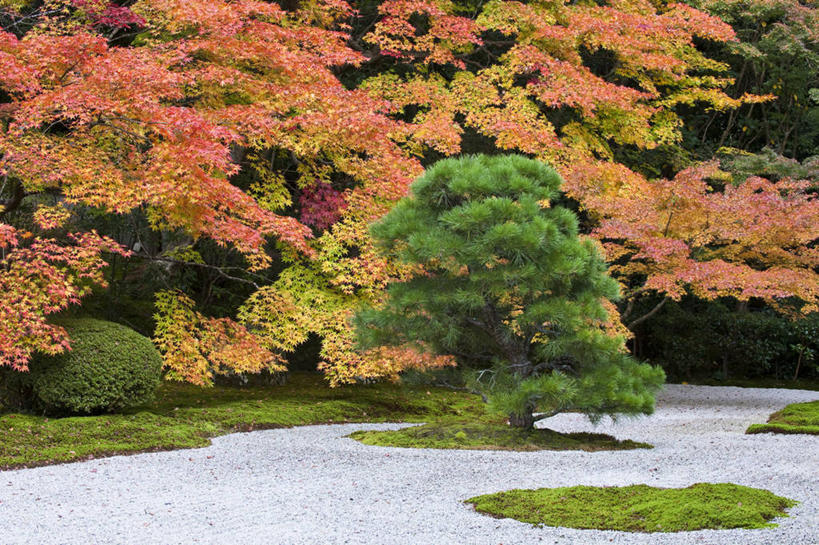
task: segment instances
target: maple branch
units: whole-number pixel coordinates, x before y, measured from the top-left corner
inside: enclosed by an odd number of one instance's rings
[[[666,296],[650,311],[646,314],[636,319],[628,324],[626,328],[631,329],[635,326],[645,321],[650,318],[658,312],[665,304],[670,298]]]
[[[152,256],[146,253],[138,253],[133,256],[149,260],[179,265],[192,266],[215,271],[223,278],[247,284],[253,286],[256,290],[260,289],[260,285],[251,280],[231,275],[226,272],[227,269],[232,269],[245,270],[238,267],[222,267],[209,264],[186,261],[160,256]]]
[[[102,126],[110,128],[143,143],[148,149],[153,145],[149,137],[141,135],[110,122],[104,118],[101,118],[91,126]]]
[[[625,309],[619,318],[624,319],[629,316],[632,312],[636,301],[634,298],[630,298]]]
[[[37,19],[61,13],[61,10],[39,11],[35,11],[29,14],[23,16],[19,16],[12,11],[4,10],[0,10],[0,15],[8,18],[11,22],[7,27],[0,26],[4,30],[8,31],[12,28],[17,27],[23,23],[30,20],[33,21]]]
[[[663,233],[663,237],[667,237],[671,222],[674,215],[674,209],[669,210],[669,214]]]
[[[624,297],[627,299],[634,298],[639,295],[649,290],[650,289],[643,286],[635,289],[631,291],[624,294]]]
[[[634,308],[636,301],[637,296],[642,294],[649,290],[645,287],[641,287],[625,294],[624,293],[624,298],[628,301],[626,309],[621,314],[621,319],[624,319],[630,315]]]
[[[62,83],[65,78],[72,70],[78,66],[80,61],[78,61],[73,64],[67,67],[63,74],[59,77],[57,81],[61,83]]]
[[[349,42],[348,43],[352,46],[358,51],[364,51],[367,49],[364,45],[363,39],[375,25],[379,19],[378,17],[373,17],[367,25],[363,29],[359,30],[355,36],[351,33]]]
[[[171,124],[169,122],[153,120],[145,120],[122,115],[116,115],[112,116],[99,117],[104,121],[115,120],[119,120],[131,122],[135,124],[156,125],[160,125],[167,126]]]

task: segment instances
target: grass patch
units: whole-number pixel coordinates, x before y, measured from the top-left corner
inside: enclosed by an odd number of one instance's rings
[[[762,433],[805,434],[819,435],[819,400],[811,402],[792,404],[779,411],[772,414],[766,424],[753,424],[745,432],[749,434]]]
[[[58,419],[11,413],[0,414],[0,469],[28,467],[120,454],[207,446],[211,437],[233,432],[323,423],[401,421],[420,422],[435,418],[472,415],[482,419],[486,413],[479,396],[448,390],[390,384],[355,385],[329,389],[321,375],[292,374],[287,385],[250,388],[215,387],[202,388],[187,384],[162,383],[154,401],[125,414],[118,414]]]
[[[708,529],[763,528],[777,526],[770,522],[773,518],[788,516],[784,509],[794,506],[797,502],[773,494],[769,491],[725,483],[719,484],[699,483],[683,489],[669,489],[638,485],[623,487],[600,487],[582,486],[528,490],[515,490],[479,496],[466,500],[479,512],[501,518],[511,518],[536,525],[635,532],[672,532]]]
[[[621,450],[640,448],[652,448],[651,445],[628,440],[620,441],[609,435],[588,433],[573,433],[565,434],[546,429],[538,429],[527,431],[512,428],[504,423],[488,419],[470,422],[446,420],[432,422],[424,425],[392,431],[356,431],[350,437],[368,445],[412,448],[531,451],[542,450],[582,450],[586,451]]]

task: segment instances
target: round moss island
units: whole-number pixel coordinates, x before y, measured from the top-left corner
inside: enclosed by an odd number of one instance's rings
[[[451,421],[443,420],[397,430],[381,431],[357,431],[348,436],[366,445],[409,448],[531,451],[544,450],[581,450],[590,452],[608,450],[625,450],[643,448],[653,448],[652,445],[628,440],[619,440],[609,435],[583,432],[573,433],[562,433],[544,428],[537,428],[528,430],[512,427],[502,422],[482,421]]]
[[[686,488],[658,488],[645,485],[610,487],[581,486],[527,490],[519,489],[478,496],[465,500],[478,512],[500,518],[511,518],[534,525],[586,529],[610,530],[630,532],[670,532],[730,529],[751,529],[773,527],[772,519],[788,516],[785,509],[796,505],[796,501],[775,495],[769,491],[727,483],[698,483]]]

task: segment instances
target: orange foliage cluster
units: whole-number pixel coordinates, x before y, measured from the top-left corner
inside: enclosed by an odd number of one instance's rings
[[[0,31],[0,86],[12,100],[3,106],[0,139],[0,176],[22,186],[26,194],[47,192],[61,195],[67,207],[79,203],[118,213],[143,208],[156,229],[182,230],[236,248],[246,256],[249,268],[264,268],[271,262],[263,247],[267,238],[274,238],[294,267],[319,268],[330,280],[331,289],[352,293],[362,285],[383,286],[391,272],[368,246],[366,225],[406,193],[409,182],[422,170],[390,137],[400,138],[402,125],[386,116],[390,104],[363,91],[345,89],[331,70],[340,65],[362,63],[365,57],[346,46],[346,33],[327,29],[352,12],[344,2],[318,2],[289,14],[273,3],[257,1],[143,0],[131,8],[147,24],[137,46],[112,47],[64,1],[62,14],[46,19],[22,39]],[[158,341],[173,377],[207,384],[213,372],[257,370],[275,363],[278,357],[249,358],[256,338],[240,324],[227,321],[212,322],[181,305],[161,305]],[[229,182],[239,169],[230,152],[237,147],[253,151],[274,148],[294,154],[304,169],[302,186],[325,181],[326,166],[356,181],[356,188],[345,193],[344,217],[316,242],[311,228],[284,212],[289,202],[280,198],[282,180],[258,167],[266,182],[249,193]],[[37,347],[17,335],[3,351],[21,367],[31,350],[60,351],[64,338],[42,336]],[[43,317],[78,299],[59,292],[46,304],[30,303]],[[342,323],[352,306],[342,309],[325,309],[324,323]],[[38,212],[38,222],[47,229],[53,222],[55,210]],[[12,243],[15,233],[1,223],[5,243]],[[4,273],[4,283],[21,283],[11,269]],[[20,304],[6,299],[4,309],[15,314]],[[31,245],[16,252],[42,252],[42,245]],[[362,249],[359,257],[345,257],[353,247]],[[268,308],[264,312],[283,313],[284,309]],[[63,281],[71,287],[71,276],[64,274]],[[177,327],[164,330],[175,318]]]
[[[230,319],[218,319],[205,317],[195,310],[193,301],[182,293],[163,291],[157,295],[158,325],[155,335],[155,342],[164,355],[167,378],[205,386],[212,385],[214,374],[257,373],[263,371],[283,371],[282,358],[277,354],[268,350],[259,336],[249,331],[243,326]]]
[[[95,232],[75,234],[69,237],[72,244],[65,245],[48,238],[34,237],[29,233],[21,233],[7,225],[0,223],[0,292],[2,296],[0,307],[0,364],[19,370],[27,370],[30,357],[35,351],[53,354],[71,348],[64,328],[48,323],[46,317],[79,302],[82,297],[88,294],[92,285],[105,285],[102,270],[106,263],[101,256],[104,251],[127,255],[113,240],[100,236]]]
[[[729,295],[741,300],[757,297],[772,301],[795,296],[807,304],[802,311],[814,311],[819,300],[819,283],[815,271],[819,263],[819,253],[809,245],[819,237],[819,200],[809,191],[810,183],[803,181],[783,180],[776,183],[760,178],[750,178],[736,187],[719,170],[715,161],[684,170],[671,180],[648,181],[637,177],[628,191],[620,195],[595,199],[591,205],[603,220],[595,234],[604,240],[608,258],[615,263],[611,271],[625,279],[640,278],[644,281],[635,291],[654,290],[677,300],[687,291],[708,299]],[[713,190],[714,179],[727,185],[720,191]]]

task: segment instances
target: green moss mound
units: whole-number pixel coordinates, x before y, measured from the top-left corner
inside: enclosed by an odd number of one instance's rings
[[[746,434],[765,433],[804,434],[819,435],[819,399],[817,401],[793,404],[787,406],[782,410],[772,414],[769,418],[767,424],[753,424],[747,429]]]
[[[210,444],[208,436],[216,434],[217,427],[205,422],[193,424],[146,412],[139,412],[134,414],[110,414],[102,416],[80,416],[50,419],[26,414],[9,414],[0,416],[0,469],[29,467],[133,453],[204,447]]]
[[[628,440],[620,441],[609,435],[588,433],[573,433],[565,434],[546,429],[523,430],[511,427],[503,423],[491,422],[474,422],[441,421],[394,431],[355,431],[350,437],[368,445],[412,448],[533,451],[540,450],[580,450],[589,451],[612,450],[623,450],[639,448],[652,448],[651,445]]]
[[[712,529],[749,529],[773,527],[772,519],[788,516],[785,510],[798,502],[775,495],[769,491],[726,483],[719,484],[699,483],[683,489],[656,488],[645,485],[635,485],[623,487],[600,487],[582,486],[528,490],[514,490],[475,497],[465,501],[474,505],[476,511],[501,518],[511,518],[536,525],[634,532],[673,532]]]
[[[97,414],[117,411],[150,401],[161,379],[162,360],[151,340],[120,324],[92,319],[76,319],[62,322],[71,339],[71,350],[55,356],[38,356],[31,362],[29,374],[22,379],[30,385],[35,407],[49,414]]]
[[[331,389],[320,374],[292,373],[286,385],[254,386],[243,388],[220,386],[205,388],[183,383],[167,382],[160,384],[154,400],[137,408],[127,409],[124,414],[55,418],[9,412],[0,414],[0,470],[54,464],[110,455],[206,446],[214,436],[235,432],[323,423],[400,421],[421,422],[433,419],[462,417],[466,414],[484,416],[485,405],[478,396],[439,388],[404,386],[390,383],[350,385]]]

